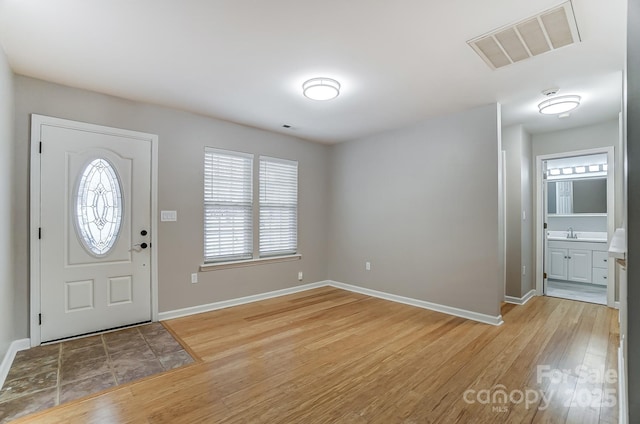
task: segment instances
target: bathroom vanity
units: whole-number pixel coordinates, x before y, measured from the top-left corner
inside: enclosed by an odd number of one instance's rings
[[[576,238],[567,238],[567,233],[550,231],[547,236],[548,241],[547,258],[547,274],[548,279],[580,282],[606,286],[608,275],[608,249],[606,233],[576,233]]]

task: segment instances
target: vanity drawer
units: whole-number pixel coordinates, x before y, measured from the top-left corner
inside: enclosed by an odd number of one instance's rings
[[[594,284],[603,285],[607,285],[607,278],[608,270],[604,268],[593,268],[592,271],[592,283]]]
[[[592,260],[592,266],[595,268],[608,268],[608,259],[609,259],[607,251],[593,251],[592,254],[593,255]]]

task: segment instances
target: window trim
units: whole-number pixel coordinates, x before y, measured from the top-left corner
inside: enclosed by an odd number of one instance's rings
[[[220,262],[209,262],[201,264],[199,268],[200,272],[212,271],[245,267],[267,264],[271,263],[286,262],[300,260],[302,259],[302,255],[298,253],[292,255],[274,256],[251,259],[234,261]]]

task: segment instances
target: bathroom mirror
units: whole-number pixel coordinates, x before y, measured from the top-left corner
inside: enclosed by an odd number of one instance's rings
[[[554,215],[595,214],[607,214],[607,180],[605,176],[601,178],[593,178],[558,180],[548,181],[547,186],[547,195],[548,215]]]

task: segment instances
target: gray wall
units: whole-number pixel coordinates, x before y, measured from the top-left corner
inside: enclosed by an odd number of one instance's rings
[[[533,279],[534,269],[532,265],[533,229],[531,174],[531,136],[526,133],[521,125],[502,128],[502,147],[506,154],[506,278],[506,295],[521,298],[533,288]],[[526,268],[523,276],[523,266]]]
[[[628,265],[627,269],[628,285],[628,348],[627,363],[628,371],[629,423],[640,423],[640,363],[638,359],[640,355],[640,39],[640,0],[630,0],[628,4],[627,69],[628,91],[627,106],[627,149],[628,171],[628,214],[627,219]]]
[[[126,100],[19,76],[16,80],[16,143],[15,163],[21,164],[15,172],[17,189],[15,234],[19,237],[16,255],[17,322],[19,336],[26,337],[28,333],[28,205],[29,115],[33,113],[146,132],[159,135],[159,210],[178,210],[178,222],[160,222],[156,245],[159,256],[159,308],[160,312],[255,294],[299,285],[297,278],[298,271],[303,271],[305,276],[303,283],[327,280],[327,220],[329,147],[323,145],[180,111]],[[277,263],[199,273],[199,284],[190,284],[190,274],[197,271],[203,260],[203,148],[209,146],[299,160],[299,250],[302,255],[302,261]]]
[[[20,76],[15,78],[15,163],[29,163],[29,115],[33,113],[152,133],[159,135],[159,209],[178,210],[177,223],[160,223],[156,246],[159,250],[159,308],[161,312],[296,286],[298,270],[305,273],[304,283],[331,279],[496,316],[499,312],[499,303],[502,296],[502,265],[499,250],[498,189],[498,114],[496,104],[432,120],[414,127],[332,147],[162,107],[139,103]],[[298,160],[300,165],[299,245],[303,260],[199,273],[199,284],[190,284],[190,275],[202,262],[202,169],[204,145]],[[28,166],[20,166],[15,169],[15,261],[16,335],[22,338],[28,336]],[[373,271],[363,275],[365,259],[372,261]],[[355,263],[350,258],[361,255]]]
[[[329,274],[331,279],[368,288],[495,316],[500,315],[500,300],[503,296],[503,272],[499,241],[499,196],[498,192],[499,126],[498,106],[494,104],[432,119],[415,126],[332,146],[329,258]],[[371,261],[371,271],[365,271],[365,261]]]
[[[13,75],[4,52],[0,46],[0,203],[3,207],[0,207],[0,361],[4,356],[10,344],[15,339],[14,322],[14,308],[13,237],[12,210],[11,206],[13,202],[13,155],[14,135],[13,130],[14,98]]]

